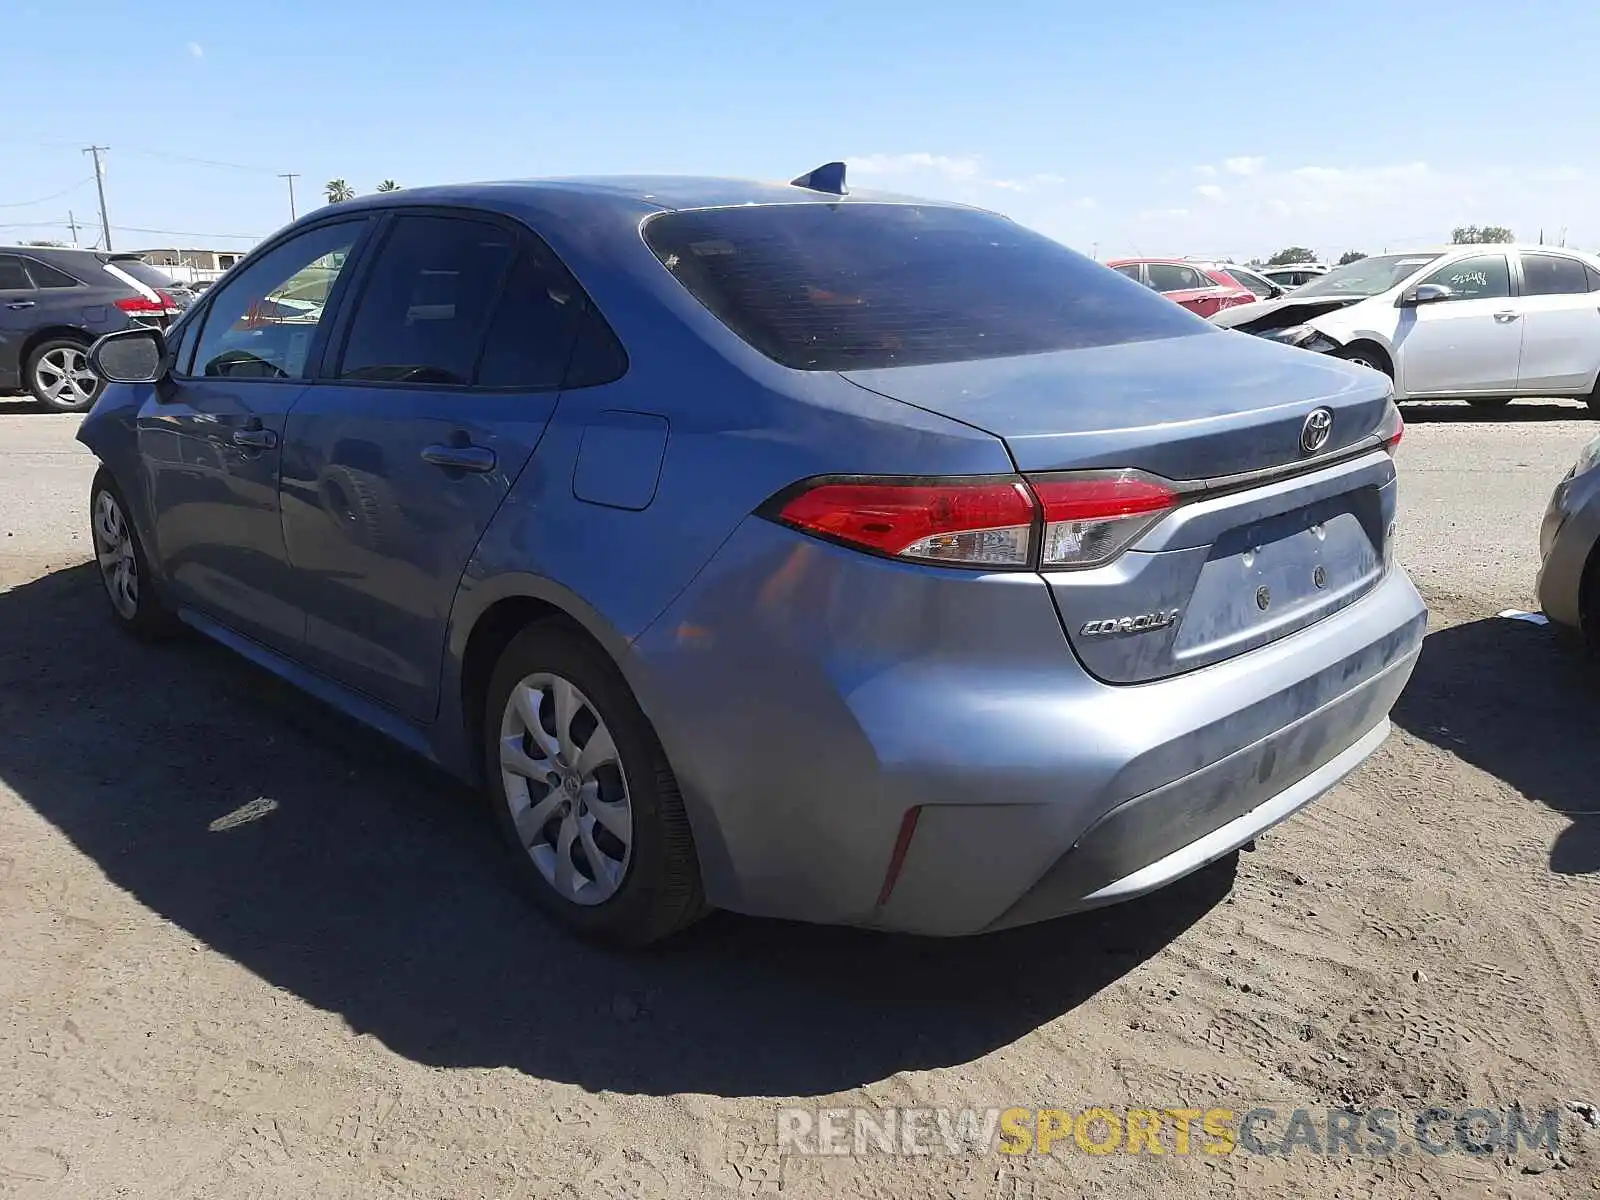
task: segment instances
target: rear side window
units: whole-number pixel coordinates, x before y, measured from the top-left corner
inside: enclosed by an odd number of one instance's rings
[[[532,390],[584,386],[613,381],[625,372],[626,363],[615,337],[571,275],[546,246],[528,243],[521,252],[496,306],[474,380],[478,386]]]
[[[493,224],[454,217],[404,216],[399,218],[379,251],[352,318],[338,376],[344,379],[453,386],[470,384],[493,310],[518,248],[515,236]]]
[[[805,203],[669,212],[647,220],[643,236],[659,260],[694,297],[746,342],[784,366],[802,370],[852,370],[984,359],[1211,332],[1205,322],[1091,260],[997,215],[951,207],[896,204]]]
[[[35,259],[28,259],[26,263],[26,267],[35,285],[40,288],[50,289],[80,286],[80,282],[59,269]]]
[[[0,290],[32,289],[33,285],[24,268],[21,260],[14,256],[0,256]]]
[[[1526,253],[1521,256],[1524,278],[1523,295],[1583,294],[1590,290],[1589,283],[1584,264],[1578,260],[1558,255]]]
[[[163,271],[135,257],[113,257],[107,265],[111,266],[151,289],[169,289],[173,284],[173,279]]]

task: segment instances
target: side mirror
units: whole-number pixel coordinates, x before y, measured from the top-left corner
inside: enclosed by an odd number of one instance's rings
[[[1439,284],[1421,284],[1404,293],[1399,299],[1399,307],[1411,307],[1450,300],[1454,294],[1450,287]]]
[[[141,327],[116,332],[102,336],[89,349],[89,362],[94,372],[103,379],[115,383],[155,383],[166,374],[166,350],[164,338],[158,330]]]

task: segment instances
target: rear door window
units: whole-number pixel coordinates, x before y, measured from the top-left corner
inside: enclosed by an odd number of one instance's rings
[[[546,246],[525,242],[497,303],[473,381],[481,387],[541,390],[562,387],[574,358],[574,345],[587,326],[600,320],[581,288]],[[594,381],[592,371],[572,387]]]
[[[57,268],[36,259],[27,259],[25,265],[36,287],[44,289],[67,288],[81,286],[78,280]]]
[[[1580,261],[1563,255],[1523,253],[1521,257],[1523,272],[1523,295],[1537,295],[1582,294],[1590,290],[1584,264]]]
[[[648,219],[643,236],[661,263],[690,294],[743,340],[784,366],[802,370],[852,370],[974,360],[1215,332],[1207,323],[1066,247],[994,214],[947,206],[849,202],[758,205],[668,212]]]
[[[337,375],[342,379],[439,386],[465,386],[471,383],[493,310],[518,249],[516,236],[497,225],[461,217],[409,215],[398,218],[379,251],[356,304]]]
[[[24,268],[22,260],[14,256],[0,255],[0,290],[33,290],[33,284]]]

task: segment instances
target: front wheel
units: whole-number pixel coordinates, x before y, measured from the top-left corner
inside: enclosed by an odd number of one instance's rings
[[[162,602],[148,567],[148,561],[122,494],[106,469],[102,468],[93,481],[90,498],[92,539],[100,575],[117,625],[132,635],[149,640],[170,632],[174,626],[174,618]]]
[[[698,861],[678,785],[653,730],[617,668],[601,650],[562,621],[541,621],[524,630],[506,648],[490,682],[485,717],[485,776],[496,818],[524,884],[543,911],[580,934],[620,945],[641,946],[661,939],[696,921],[705,911]]]
[[[73,339],[58,338],[43,342],[29,354],[25,375],[29,391],[42,404],[58,412],[80,412],[88,410],[99,396],[104,383],[89,366],[87,346]]]

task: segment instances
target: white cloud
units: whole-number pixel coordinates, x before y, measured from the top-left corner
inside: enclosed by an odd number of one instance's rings
[[[1024,193],[1030,191],[1029,185],[1019,181],[1003,179],[990,181],[991,186],[998,189]]]
[[[1060,175],[1052,173],[1039,173],[1031,177],[1033,183],[1043,186],[1060,186],[1066,182],[1065,178]]]
[[[1220,186],[1213,184],[1204,184],[1196,187],[1195,191],[1202,197],[1215,202],[1223,202],[1226,198],[1226,194]]]
[[[1227,158],[1224,162],[1224,168],[1231,174],[1242,176],[1252,176],[1260,173],[1265,164],[1265,158],[1258,156],[1238,156]]]
[[[876,175],[901,175],[929,172],[940,174],[954,180],[969,180],[978,177],[981,162],[977,157],[939,155],[923,152],[888,155],[877,154],[854,157],[847,160],[849,169],[859,174]]]
[[[186,44],[187,52],[195,59],[203,59],[205,52],[201,44],[195,41],[191,41]]]
[[[1202,178],[1209,179],[1215,178],[1217,174],[1217,170],[1214,166],[1207,164],[1195,166],[1194,171],[1196,175]]]
[[[1090,211],[1097,208],[1098,204],[1095,198],[1091,196],[1082,196],[1076,202],[1076,207],[1085,211]]]

